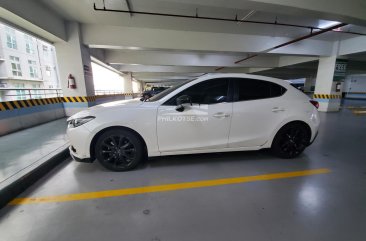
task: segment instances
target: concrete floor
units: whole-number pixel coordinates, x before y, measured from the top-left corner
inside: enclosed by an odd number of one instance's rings
[[[160,157],[151,159],[137,170],[124,173],[115,173],[104,170],[98,163],[85,164],[68,161],[41,180],[29,190],[22,194],[23,197],[35,197],[135,187],[173,183],[293,171],[321,168],[329,168],[331,173],[311,176],[192,189],[89,200],[8,206],[0,210],[0,241],[29,241],[50,240],[59,241],[80,240],[94,241],[107,240],[140,241],[144,240],[159,241],[207,240],[294,241],[342,241],[346,240],[359,241],[366,241],[366,116],[355,116],[347,108],[338,113],[321,113],[322,122],[321,131],[316,142],[295,160],[284,160],[275,158],[265,151]]]

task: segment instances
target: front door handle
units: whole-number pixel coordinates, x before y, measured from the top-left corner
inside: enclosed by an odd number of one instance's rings
[[[220,112],[213,114],[213,117],[218,118],[225,118],[230,117],[230,115],[226,113]]]
[[[277,107],[273,107],[272,110],[272,112],[278,112],[285,111],[285,109],[283,108]]]

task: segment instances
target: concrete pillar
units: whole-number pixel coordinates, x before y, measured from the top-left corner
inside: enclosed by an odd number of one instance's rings
[[[131,93],[133,92],[132,85],[132,76],[130,75],[125,75],[124,78],[124,93]],[[128,99],[132,99],[132,96],[127,96],[124,98]]]
[[[332,56],[330,57],[323,57],[319,58],[319,62],[316,80],[315,90],[314,94],[314,98],[318,101],[320,105],[319,107],[319,111],[325,112],[338,111],[340,108],[341,98],[338,97],[341,96],[341,92],[337,91],[336,88],[340,82],[334,81],[334,76],[337,56]]]
[[[94,86],[92,73],[91,60],[89,50],[89,48],[82,44],[79,22],[67,22],[65,25],[66,31],[68,38],[67,42],[57,42],[55,45],[58,63],[62,90],[65,97],[74,96],[94,96]],[[67,116],[77,112],[88,107],[88,102],[78,102],[76,103],[65,103],[65,111]],[[76,89],[72,89],[68,88],[68,78],[69,74],[74,75],[76,82]]]

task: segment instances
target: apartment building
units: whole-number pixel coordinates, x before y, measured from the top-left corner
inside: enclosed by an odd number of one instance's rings
[[[53,45],[35,37],[0,22],[0,101],[16,100],[23,99],[49,97],[52,93],[56,93],[55,89],[60,88],[58,70],[55,49]]]

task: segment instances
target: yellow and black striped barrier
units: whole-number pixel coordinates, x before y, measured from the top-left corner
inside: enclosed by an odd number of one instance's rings
[[[341,99],[342,97],[342,95],[330,94],[315,94],[314,93],[313,98],[320,99]]]
[[[67,103],[85,102],[92,102],[96,101],[97,96],[75,96],[73,97],[60,97],[62,100],[62,102]]]
[[[109,97],[122,96],[131,96],[134,94],[132,93],[125,93],[127,94],[107,95],[85,96],[60,97],[49,98],[37,99],[32,99],[22,100],[10,101],[0,102],[0,111],[4,111],[18,109],[26,108],[30,107],[46,105],[52,104],[63,103],[74,103],[83,102],[87,103],[94,102],[98,99]]]
[[[56,98],[33,99],[23,100],[12,101],[0,102],[0,110],[2,111],[18,109],[36,106],[45,105],[51,104],[62,103],[62,99],[60,97],[56,97]]]

